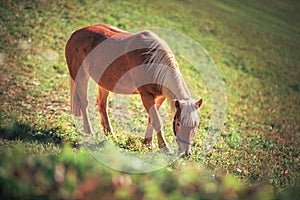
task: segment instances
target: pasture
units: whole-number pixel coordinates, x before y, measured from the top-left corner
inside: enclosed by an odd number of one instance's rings
[[[290,199],[299,196],[300,178],[300,67],[300,3],[292,0],[284,1],[228,1],[194,1],[190,0],[162,1],[41,1],[1,0],[0,9],[0,163],[0,199],[21,198],[32,199],[36,198],[53,199],[96,199],[100,196],[104,199],[181,199],[185,197],[191,199]],[[100,163],[84,148],[75,128],[74,120],[70,113],[69,98],[69,76],[64,54],[65,45],[72,32],[84,26],[107,23],[125,30],[148,27],[158,27],[171,29],[184,34],[196,41],[207,51],[215,63],[225,84],[227,97],[226,120],[221,134],[209,153],[201,156],[201,150],[211,115],[210,93],[201,76],[196,74],[192,65],[182,58],[176,57],[183,75],[197,99],[199,95],[205,100],[200,112],[200,122],[193,146],[193,155],[187,158],[177,160],[164,168],[150,173],[134,174],[121,172],[110,168]],[[142,144],[142,140],[125,132],[121,122],[114,119],[110,108],[110,115],[117,140],[114,145],[129,152],[148,153]],[[126,108],[132,117],[126,121],[134,131],[143,132],[147,123],[147,115],[138,96],[132,96]],[[174,141],[171,125],[169,121],[164,128],[167,142]],[[112,96],[109,103],[113,106],[116,99]],[[123,112],[121,119],[127,114]],[[153,150],[158,150],[156,145]]]

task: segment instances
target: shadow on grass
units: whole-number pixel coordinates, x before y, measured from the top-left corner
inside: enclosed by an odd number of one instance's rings
[[[20,123],[16,121],[4,127],[0,126],[0,139],[13,140],[18,140],[30,142],[31,141],[37,141],[44,144],[49,143],[58,144],[58,145],[62,144],[62,137],[55,135],[51,134],[56,132],[56,130],[36,130],[29,126],[30,125]]]

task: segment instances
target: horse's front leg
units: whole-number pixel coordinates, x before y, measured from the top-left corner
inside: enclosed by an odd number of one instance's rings
[[[141,94],[141,96],[144,106],[146,109],[149,115],[148,126],[145,137],[145,142],[149,144],[149,143],[152,144],[152,132],[153,128],[157,133],[158,141],[158,146],[166,151],[169,151],[169,148],[167,147],[167,143],[163,135],[162,130],[162,121],[158,112],[158,110],[160,106],[159,104],[155,104],[155,98],[153,95],[149,94]]]
[[[151,120],[149,116],[148,118],[148,124],[147,129],[145,134],[144,143],[149,149],[152,149],[153,147],[153,128],[151,124]]]

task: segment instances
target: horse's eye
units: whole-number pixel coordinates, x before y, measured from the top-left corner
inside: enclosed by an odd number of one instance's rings
[[[177,123],[177,126],[180,127],[180,123]]]

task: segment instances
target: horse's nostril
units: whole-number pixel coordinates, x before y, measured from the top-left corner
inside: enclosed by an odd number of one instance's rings
[[[185,158],[191,155],[192,155],[192,153],[191,149],[187,149],[186,151],[178,154],[180,158]]]
[[[191,148],[188,148],[185,153],[188,157],[189,156],[193,153],[192,152]]]
[[[187,154],[185,153],[181,153],[180,155],[179,153],[179,158],[183,158],[187,157]]]

